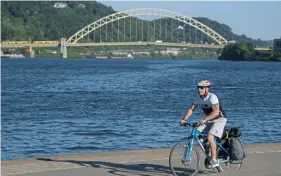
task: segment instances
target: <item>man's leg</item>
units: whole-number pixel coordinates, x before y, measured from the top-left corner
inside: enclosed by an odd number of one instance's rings
[[[226,119],[224,118],[220,118],[215,120],[214,119],[214,123],[211,128],[208,134],[208,139],[210,146],[211,150],[211,154],[213,163],[213,167],[215,167],[219,166],[218,162],[217,161],[217,148],[216,144],[214,140],[215,137],[221,138],[223,133],[224,128],[226,124]]]
[[[213,135],[209,133],[208,136],[208,141],[210,146],[211,154],[213,160],[216,160],[216,143],[214,141],[214,135]]]

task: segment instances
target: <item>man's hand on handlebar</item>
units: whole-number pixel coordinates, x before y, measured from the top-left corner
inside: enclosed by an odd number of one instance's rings
[[[198,123],[198,126],[202,125],[206,123],[206,120],[205,119],[201,119]]]
[[[188,123],[188,122],[184,120],[180,120],[179,122],[181,126],[190,126],[194,128],[196,128],[198,125],[198,123]]]
[[[179,121],[180,125],[184,125],[186,121],[185,120],[181,120]]]

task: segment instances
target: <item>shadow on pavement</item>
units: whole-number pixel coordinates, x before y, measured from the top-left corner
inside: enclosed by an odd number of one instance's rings
[[[172,175],[170,168],[166,166],[154,164],[131,164],[127,163],[125,164],[115,163],[100,161],[89,161],[69,160],[58,160],[47,158],[37,158],[35,159],[43,161],[62,162],[67,162],[77,164],[81,166],[88,167],[100,168],[108,170],[108,173],[115,175],[122,176],[127,176],[128,174],[133,175],[131,174],[145,176],[168,175]],[[212,173],[214,172],[210,171],[203,170],[198,172],[200,174],[205,174]],[[187,175],[186,173],[183,175]]]

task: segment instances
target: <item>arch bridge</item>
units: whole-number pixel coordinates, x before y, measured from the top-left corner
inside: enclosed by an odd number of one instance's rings
[[[88,25],[77,32],[69,38],[67,39],[67,43],[76,43],[80,40],[85,36],[94,31],[106,25],[115,21],[119,21],[119,20],[131,17],[146,16],[158,16],[163,17],[170,18],[179,22],[180,22],[185,25],[188,25],[194,28],[203,33],[215,41],[218,45],[223,45],[227,44],[227,40],[215,31],[209,27],[198,21],[190,17],[188,17],[179,13],[170,11],[168,10],[152,8],[137,8],[139,9],[135,9],[127,10],[115,13],[102,18]],[[131,23],[131,19],[130,22],[130,31],[132,26]],[[118,22],[118,26],[119,28],[119,24]],[[142,26],[143,28],[143,23]]]
[[[63,58],[67,58],[67,46],[96,46],[107,45],[105,46],[114,45],[153,45],[178,46],[212,48],[223,48],[228,42],[225,38],[209,27],[197,20],[179,13],[163,9],[151,8],[139,8],[137,9],[132,9],[119,12],[109,15],[97,20],[81,29],[67,39],[63,38],[59,41],[34,41],[32,44],[26,41],[6,42],[1,42],[2,48],[29,47],[30,52],[32,52],[32,47],[57,47],[60,45]],[[201,41],[196,43],[187,42],[184,38],[186,38],[186,26],[194,28],[203,35],[214,42],[210,42],[206,43]],[[156,32],[156,24],[154,19],[153,22],[136,19],[132,24],[132,19],[141,16],[160,16],[160,24]],[[168,37],[167,26],[167,18],[172,20],[172,26]],[[179,39],[179,31],[182,31],[182,40]],[[117,31],[117,36],[113,36],[113,30]],[[113,23],[117,23],[117,29],[113,27]],[[174,31],[177,31],[178,37],[174,35]],[[89,40],[91,34],[94,40]],[[88,39],[85,43],[84,40],[88,35]],[[174,20],[178,24],[174,27]],[[108,33],[108,27],[109,29],[111,23],[111,29]],[[144,31],[149,32],[145,36]],[[108,41],[109,36],[111,37],[111,41]],[[162,21],[165,23],[163,28]],[[143,26],[145,22],[147,26]],[[99,38],[95,38],[96,34]],[[161,18],[166,18],[163,21]],[[133,32],[132,27],[135,31]]]

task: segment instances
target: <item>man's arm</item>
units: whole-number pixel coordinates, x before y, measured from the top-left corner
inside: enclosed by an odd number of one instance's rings
[[[197,106],[196,104],[192,104],[188,110],[187,111],[183,119],[185,121],[191,116],[193,111],[194,111]]]
[[[215,103],[217,104],[213,104],[212,107],[213,111],[207,116],[203,119],[206,121],[211,120],[217,117],[217,115],[218,117],[220,112],[219,103]]]

